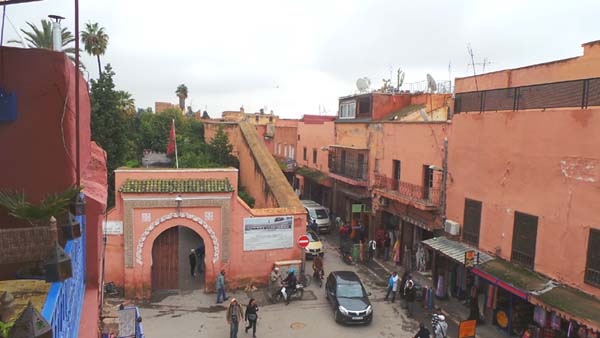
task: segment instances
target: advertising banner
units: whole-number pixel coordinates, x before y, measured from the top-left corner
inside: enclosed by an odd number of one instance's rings
[[[264,250],[290,248],[294,247],[294,231],[293,222],[294,220],[292,216],[279,216],[275,217],[266,217],[244,218],[244,251]]]

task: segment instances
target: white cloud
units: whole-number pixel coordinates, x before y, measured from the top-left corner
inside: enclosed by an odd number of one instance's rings
[[[177,101],[174,92],[177,84],[184,83],[189,87],[189,102],[197,109],[207,108],[213,116],[244,105],[249,112],[265,106],[284,117],[298,117],[302,114],[317,114],[320,106],[335,114],[338,97],[352,93],[357,77],[369,76],[376,88],[400,66],[406,71],[406,82],[423,81],[427,72],[439,80],[448,79],[448,62],[452,63],[452,77],[468,75],[467,43],[471,43],[478,63],[485,57],[492,61],[487,70],[496,70],[580,55],[580,43],[597,39],[598,24],[594,15],[600,8],[600,4],[593,1],[427,1],[409,2],[388,0],[308,1],[236,1],[80,0],[81,25],[89,21],[99,22],[111,36],[107,53],[102,59],[103,64],[110,62],[115,70],[117,87],[131,92],[140,107],[153,106],[154,101]],[[7,7],[7,15],[16,26],[24,27],[26,21],[37,22],[51,13],[66,16],[65,26],[73,30],[73,0],[47,0],[41,2]],[[82,57],[92,77],[97,77],[96,60],[86,55]],[[8,24],[5,30],[5,41],[17,37]]]

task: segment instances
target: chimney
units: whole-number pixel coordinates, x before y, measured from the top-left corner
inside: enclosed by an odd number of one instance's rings
[[[60,21],[65,18],[64,17],[56,15],[49,15],[48,17],[53,20],[52,26],[53,48],[54,51],[62,51],[62,29],[60,23]]]

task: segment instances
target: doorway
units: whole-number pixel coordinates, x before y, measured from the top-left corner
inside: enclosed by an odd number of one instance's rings
[[[204,288],[205,276],[204,269],[200,270],[200,262],[205,269],[205,263],[206,257],[201,263],[198,255],[195,255],[196,259],[196,265],[194,268],[194,277],[191,273],[190,260],[191,249],[196,250],[204,246],[204,241],[196,232],[191,229],[184,226],[177,226],[166,230],[157,237],[153,244],[152,251],[152,290],[195,290]]]

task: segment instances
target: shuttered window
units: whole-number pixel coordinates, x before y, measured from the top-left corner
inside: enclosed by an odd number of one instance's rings
[[[537,233],[538,218],[539,217],[515,211],[514,224],[511,258],[511,261],[533,270],[534,268]]]
[[[600,230],[596,229],[590,229],[590,233],[589,237],[587,259],[584,281],[587,283],[599,287],[600,287]]]
[[[474,200],[469,199],[465,199],[464,217],[463,238],[464,241],[474,245],[478,246],[479,240],[481,221],[482,202]]]

